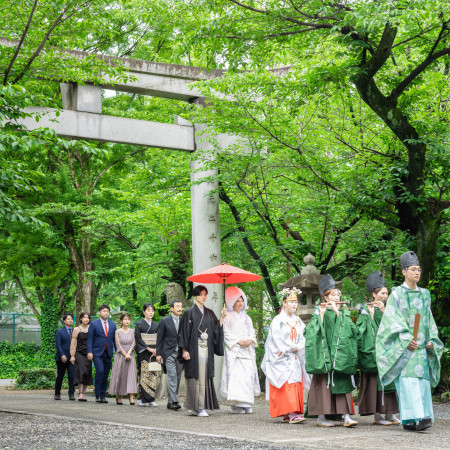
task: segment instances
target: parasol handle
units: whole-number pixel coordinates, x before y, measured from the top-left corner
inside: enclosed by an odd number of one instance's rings
[[[417,313],[415,316],[414,327],[413,336],[413,340],[416,341],[417,341],[417,338],[419,329],[421,314]]]

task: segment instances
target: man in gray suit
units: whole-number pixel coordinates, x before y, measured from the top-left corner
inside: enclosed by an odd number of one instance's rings
[[[161,319],[157,334],[156,361],[160,364],[164,362],[166,374],[167,372],[169,394],[167,407],[168,409],[177,410],[181,409],[178,398],[178,391],[183,365],[179,363],[177,359],[178,349],[178,334],[180,319],[183,308],[181,300],[175,300],[170,303],[170,308],[171,314]]]

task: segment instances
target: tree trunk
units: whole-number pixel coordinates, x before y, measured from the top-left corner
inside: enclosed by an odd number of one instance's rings
[[[77,244],[76,238],[74,237],[72,223],[66,223],[66,236],[65,243],[69,250],[77,275],[76,306],[76,313],[77,317],[83,311],[89,312],[92,316],[96,314],[96,303],[100,287],[102,282],[101,281],[96,285],[93,279],[86,273],[94,270],[93,256],[91,246],[90,238],[86,236],[80,237],[81,249]]]
[[[394,189],[394,194],[396,198],[396,207],[399,217],[399,229],[406,232],[416,240],[416,247],[418,256],[423,272],[421,283],[425,287],[434,275],[438,236],[442,208],[432,199],[427,199],[425,190],[426,168],[426,157],[427,147],[414,127],[409,121],[408,117],[397,107],[397,101],[384,96],[378,88],[372,76],[362,74],[354,83],[363,101],[375,112],[400,140],[407,150],[407,167],[399,167],[398,182]]]
[[[436,258],[441,222],[441,209],[430,202],[426,211],[420,215],[420,220],[418,220],[418,230],[416,236],[416,245],[417,255],[419,259],[422,270],[422,276],[419,284],[424,287],[428,286],[429,282],[433,279],[436,266]]]

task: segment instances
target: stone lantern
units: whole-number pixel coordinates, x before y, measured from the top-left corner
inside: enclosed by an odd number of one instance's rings
[[[295,287],[303,292],[299,298],[299,304],[298,315],[306,325],[308,323],[313,313],[316,300],[320,299],[319,286],[319,282],[322,276],[314,265],[315,257],[309,253],[304,259],[305,266],[301,270],[301,274],[291,278],[285,283],[279,285],[280,289]],[[342,283],[341,281],[336,281],[336,288],[341,290]]]

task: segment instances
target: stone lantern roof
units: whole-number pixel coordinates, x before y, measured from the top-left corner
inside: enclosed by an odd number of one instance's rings
[[[314,266],[315,258],[310,252],[304,259],[305,266],[301,270],[301,274],[290,278],[286,283],[279,284],[279,288],[281,289],[294,287],[303,291],[300,299],[299,297],[299,315],[304,322],[308,323],[313,313],[316,300],[320,298],[319,289],[319,282],[323,275],[320,274],[318,269]],[[342,285],[342,281],[336,281],[336,288],[341,289]]]

